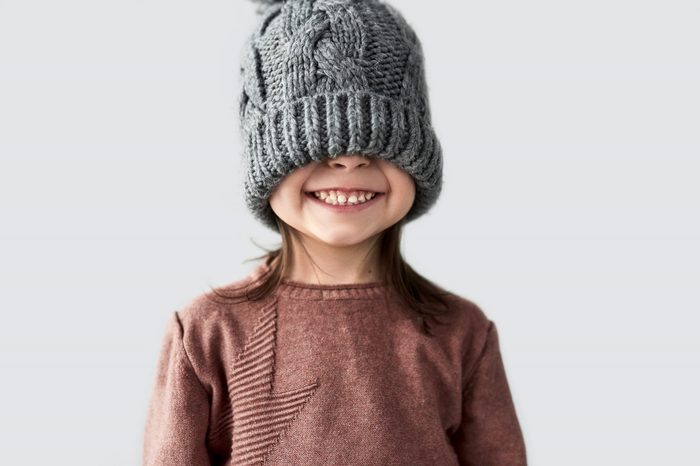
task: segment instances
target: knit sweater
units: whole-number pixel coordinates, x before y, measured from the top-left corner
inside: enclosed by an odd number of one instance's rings
[[[447,295],[450,308],[446,325],[432,325],[432,337],[420,331],[419,314],[407,309],[383,283],[327,285],[306,284],[284,278],[274,294],[261,301],[248,300],[239,289],[270,269],[262,263],[244,278],[221,287],[222,291],[244,297],[239,302],[227,303],[207,292],[196,296],[170,315],[162,344],[146,418],[143,449],[143,466],[278,465],[446,466],[451,465],[501,466],[526,466],[525,444],[503,365],[496,326],[474,302],[454,294]]]

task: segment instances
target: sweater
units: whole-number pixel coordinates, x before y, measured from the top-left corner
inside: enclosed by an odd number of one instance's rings
[[[405,308],[383,282],[355,284],[307,284],[284,278],[274,294],[260,301],[247,300],[240,289],[270,270],[262,263],[247,276],[217,289],[244,298],[229,304],[207,292],[190,299],[168,318],[146,415],[142,458],[144,466],[279,465],[526,466],[525,444],[504,369],[496,326],[472,300],[449,293],[448,324],[431,326],[434,337],[421,332],[419,314]]]

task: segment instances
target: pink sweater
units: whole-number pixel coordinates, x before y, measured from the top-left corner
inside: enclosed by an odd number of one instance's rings
[[[496,327],[475,303],[453,294],[449,298],[451,305],[449,325],[433,325],[434,338],[419,332],[419,318],[401,306],[383,284],[311,285],[285,280],[272,297],[257,303],[250,301],[225,305],[210,301],[204,293],[171,314],[162,344],[146,420],[143,453],[143,465],[191,466],[214,465],[285,465],[526,466],[525,445],[502,362]],[[234,287],[255,279],[266,267],[260,264],[250,275],[227,286]]]

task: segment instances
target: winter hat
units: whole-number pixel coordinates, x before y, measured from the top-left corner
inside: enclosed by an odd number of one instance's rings
[[[267,198],[285,175],[312,161],[340,155],[366,154],[392,162],[412,176],[416,185],[415,201],[403,221],[408,222],[428,211],[438,198],[442,185],[442,153],[440,144],[432,127],[421,42],[396,8],[377,0],[254,0],[258,2],[259,25],[244,45],[240,69],[242,88],[239,98],[239,112],[244,149],[242,170],[246,206],[258,220],[275,231],[279,229]]]

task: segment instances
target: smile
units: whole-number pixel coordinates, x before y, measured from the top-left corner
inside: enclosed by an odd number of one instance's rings
[[[308,192],[304,194],[316,204],[318,204],[328,209],[338,212],[356,212],[368,208],[376,203],[384,197],[385,193],[377,193],[370,199],[360,203],[350,203],[342,204],[329,202],[319,199],[312,193]]]

